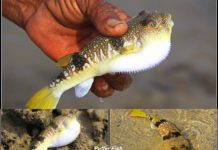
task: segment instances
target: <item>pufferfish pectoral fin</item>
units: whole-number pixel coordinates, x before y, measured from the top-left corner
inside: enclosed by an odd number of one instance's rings
[[[130,45],[122,47],[120,50],[120,53],[123,54],[127,54],[132,53],[133,49],[134,49],[134,45],[132,44],[130,44]]]
[[[87,80],[82,82],[83,83],[78,84],[75,88],[75,93],[76,97],[80,98],[86,95],[89,91],[92,86],[92,84],[94,80],[94,78],[91,78]]]
[[[140,45],[134,44],[130,44],[126,46],[125,45],[122,49],[121,47],[120,53],[126,55],[124,54],[137,53],[139,50],[140,52]]]
[[[57,65],[57,66],[62,67],[64,67],[68,65],[71,61],[72,55],[74,54],[69,54],[65,56],[58,60]]]

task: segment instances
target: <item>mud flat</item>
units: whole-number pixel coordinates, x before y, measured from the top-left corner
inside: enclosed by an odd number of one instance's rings
[[[79,150],[88,150],[93,149],[94,146],[107,146],[109,141],[108,122],[108,110],[104,109],[92,110],[94,109],[84,110],[69,109],[45,110],[39,110],[17,109],[8,109],[1,111],[2,124],[1,133],[1,150],[13,150],[17,149],[24,150],[28,150],[31,143],[39,134],[43,130],[49,125],[54,118],[60,115],[76,114],[77,118],[81,125],[81,132],[79,136],[75,141],[68,145],[62,147],[49,149],[52,150],[72,150],[70,149]]]
[[[191,150],[213,150],[217,149],[217,116],[216,118],[217,113],[216,109],[189,109],[191,110],[179,109],[144,109],[142,110],[148,114],[155,114],[159,115],[162,119],[166,119],[176,125],[181,131],[181,133],[184,138],[189,140],[190,144]],[[111,145],[117,146],[121,146],[125,150],[133,150],[131,149],[140,150],[149,150],[147,149],[158,150],[163,149],[163,141],[156,130],[151,129],[149,121],[143,118],[135,118],[128,116],[131,110],[127,109],[119,109],[115,110],[111,110],[110,122],[111,124],[110,130],[111,140]]]

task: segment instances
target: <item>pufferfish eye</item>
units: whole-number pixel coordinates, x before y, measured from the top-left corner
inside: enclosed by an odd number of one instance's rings
[[[146,20],[142,20],[141,23],[141,24],[145,26],[148,25],[152,27],[156,27],[157,24],[156,21],[155,21],[151,19],[144,19]]]
[[[148,24],[153,27],[156,27],[156,22],[154,21],[150,21]]]

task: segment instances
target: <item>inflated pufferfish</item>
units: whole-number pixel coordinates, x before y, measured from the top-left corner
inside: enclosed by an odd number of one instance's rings
[[[128,21],[128,30],[122,37],[111,37],[100,35],[93,40],[86,46],[85,46],[81,52],[68,55],[59,60],[58,65],[64,68],[62,73],[58,76],[56,80],[49,85],[43,88],[30,98],[26,105],[27,108],[36,109],[55,109],[60,98],[63,93],[70,88],[75,87],[75,95],[78,97],[83,97],[88,93],[96,76],[100,76],[107,73],[125,72],[126,73],[142,71],[154,67],[166,58],[170,50],[171,43],[170,42],[173,23],[171,19],[171,15],[166,13],[160,13],[156,12],[152,13],[142,11],[135,17]]]
[[[34,141],[31,145],[30,150],[46,150],[49,148],[51,148],[63,146],[67,145],[74,141],[78,136],[80,133],[80,124],[77,120],[75,115],[63,116],[62,115],[57,117],[56,117],[48,127],[43,131],[40,134]]]

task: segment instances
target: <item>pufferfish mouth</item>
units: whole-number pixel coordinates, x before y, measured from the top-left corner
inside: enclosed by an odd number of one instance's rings
[[[174,26],[174,23],[171,18],[172,18],[170,13],[169,15],[168,13],[168,17],[167,20],[168,24],[172,27]]]
[[[174,26],[174,22],[170,19],[168,22],[168,23],[172,28]]]
[[[162,14],[162,17],[163,15],[165,19],[164,19],[169,26],[172,27],[174,26],[174,23],[171,18],[172,18],[171,14],[165,13],[167,14]]]

